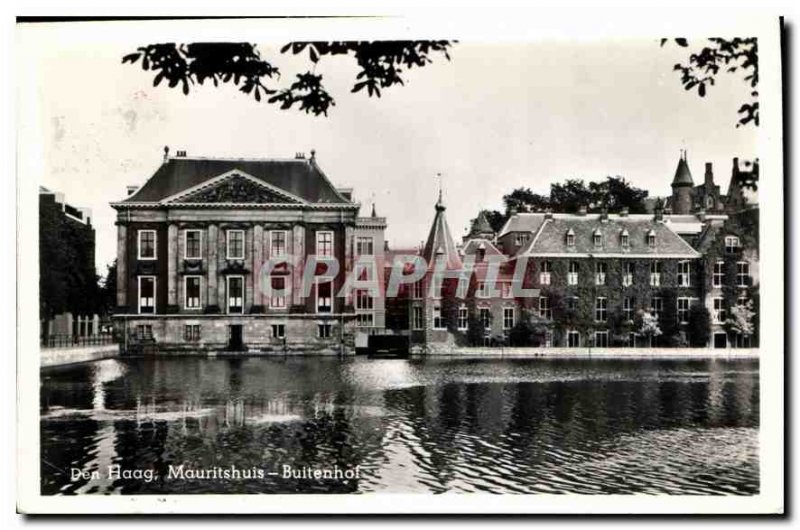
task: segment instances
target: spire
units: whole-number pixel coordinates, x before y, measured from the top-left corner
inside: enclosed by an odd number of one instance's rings
[[[436,211],[444,211],[446,208],[443,202],[442,179],[441,173],[436,173],[439,180],[438,200],[436,204]]]
[[[371,216],[372,218],[376,218],[377,217],[375,204],[373,200],[372,207]]]
[[[440,187],[438,200],[435,206],[435,215],[427,240],[423,249],[422,255],[432,269],[437,258],[446,260],[446,269],[460,269],[462,266],[462,262],[451,234],[445,215],[445,207],[442,200],[442,192]]]
[[[672,184],[673,187],[680,186],[693,186],[693,180],[686,158],[686,150],[681,149],[681,153]]]

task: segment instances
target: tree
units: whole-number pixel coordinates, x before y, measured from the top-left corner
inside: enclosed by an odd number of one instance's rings
[[[709,311],[705,306],[699,303],[691,304],[688,317],[687,329],[689,344],[694,347],[704,347],[708,345],[710,338],[710,333],[711,320]]]
[[[516,188],[510,193],[504,196],[503,200],[506,208],[506,212],[515,211],[522,213],[531,212],[540,212],[545,210],[550,207],[550,198],[533,192],[528,188]]]
[[[117,259],[107,266],[106,274],[99,287],[98,306],[100,313],[105,315],[112,314],[115,310],[116,306],[117,276]]]
[[[720,73],[734,73],[739,72],[743,74],[743,80],[750,90],[751,101],[743,104],[737,112],[741,115],[737,127],[750,123],[759,126],[759,108],[757,87],[759,80],[758,57],[758,40],[754,38],[711,38],[707,40],[708,44],[690,55],[687,64],[674,64],[674,70],[680,72],[682,84],[687,91],[696,88],[699,97],[705,97],[709,86],[714,86]],[[675,43],[682,47],[689,47],[689,42],[684,38],[675,38]],[[662,47],[671,39],[661,39]]]
[[[729,330],[735,333],[745,335],[752,335],[754,332],[753,318],[755,314],[753,310],[753,305],[752,300],[748,300],[745,304],[738,304],[733,306],[730,312],[730,316],[725,323]]]
[[[649,310],[641,310],[638,315],[639,324],[637,333],[642,336],[649,337],[650,339],[662,335],[662,332],[659,326],[658,318]]]
[[[221,83],[230,83],[246,94],[251,94],[259,102],[264,96],[269,104],[279,104],[281,109],[289,109],[298,103],[299,110],[316,115],[326,115],[335,102],[324,86],[321,74],[315,74],[316,66],[323,57],[342,56],[354,58],[359,68],[351,93],[365,90],[370,97],[381,97],[381,89],[404,84],[403,76],[406,70],[423,67],[433,62],[433,56],[439,54],[450,60],[449,51],[452,45],[451,41],[349,41],[327,42],[292,42],[282,47],[280,53],[307,54],[313,66],[311,70],[296,74],[293,83],[287,88],[279,89],[275,83],[281,74],[278,68],[262,57],[257,45],[248,43],[167,43],[146,45],[123,57],[122,63],[140,64],[143,70],[156,72],[152,83],[156,86],[165,80],[170,88],[180,87],[185,95],[189,94],[192,87],[210,80],[216,87]]]

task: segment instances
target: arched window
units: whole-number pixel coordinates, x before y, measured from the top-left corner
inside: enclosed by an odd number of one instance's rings
[[[598,248],[602,246],[602,233],[598,227],[593,233],[593,241],[594,247]]]
[[[655,231],[651,229],[647,234],[647,243],[649,248],[655,248],[656,246],[656,236]]]
[[[622,248],[626,250],[630,248],[630,243],[628,230],[624,228],[620,235],[620,243]]]
[[[573,248],[575,245],[575,235],[574,230],[570,228],[567,232],[566,235],[566,243],[567,247]]]
[[[725,247],[726,253],[733,253],[737,251],[740,247],[740,241],[739,237],[733,235],[729,235],[725,237]]]

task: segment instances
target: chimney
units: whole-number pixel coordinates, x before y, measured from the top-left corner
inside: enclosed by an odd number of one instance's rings
[[[705,182],[707,186],[708,187],[713,186],[713,174],[712,163],[710,162],[706,162],[705,165]]]
[[[163,160],[164,163],[167,163],[169,159],[169,146],[164,146],[163,151],[164,151]]]
[[[296,152],[295,155],[295,159],[296,159],[300,160],[305,159],[305,154],[302,152]]]
[[[601,211],[600,218],[600,222],[604,223],[608,222],[608,209],[604,207]]]
[[[583,205],[581,206],[580,206],[578,211],[578,215],[583,216],[585,216],[587,213],[587,206]]]
[[[384,251],[387,252],[390,250],[389,244],[388,240],[384,240]]]
[[[627,207],[623,207],[620,212],[619,216],[622,217],[627,217],[629,214],[629,208]]]
[[[177,150],[176,153],[176,157],[180,157],[185,158],[186,156],[186,151],[184,150]]]
[[[310,160],[313,161],[315,160],[315,156],[316,152],[315,149],[312,148],[310,151]]]
[[[126,188],[127,192],[127,196],[131,196],[132,195],[138,191],[139,187],[138,185],[128,185]]]
[[[739,161],[738,157],[734,157],[733,160],[733,172],[734,174],[738,174],[739,170]]]
[[[660,205],[657,205],[654,211],[654,220],[658,222],[663,222],[664,218],[664,212],[663,205],[659,204]]]
[[[547,208],[545,211],[545,219],[550,219],[550,221],[553,217],[553,212],[551,208]]]

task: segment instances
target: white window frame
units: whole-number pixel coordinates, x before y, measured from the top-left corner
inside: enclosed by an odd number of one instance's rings
[[[736,275],[737,282],[736,280],[737,287],[741,288],[745,288],[749,286],[750,272],[750,263],[746,261],[740,261],[736,263],[737,270]]]
[[[622,285],[625,287],[632,286],[634,280],[635,264],[629,261],[623,263],[623,270]],[[630,266],[630,272],[627,270]]]
[[[594,334],[594,346],[597,347],[608,347],[608,344],[609,332],[604,330],[605,331],[595,331]],[[606,343],[602,346],[598,344],[598,337],[603,337],[605,338],[604,342]]]
[[[241,260],[245,259],[245,253],[246,255],[245,246],[246,246],[245,239],[245,230],[239,229],[230,229],[226,231],[226,259],[231,260]],[[242,243],[241,248],[242,252],[241,256],[231,256],[231,235],[234,233],[240,233],[242,236]]]
[[[478,307],[479,321],[486,331],[491,330],[491,309],[487,307]],[[487,319],[484,319],[483,315],[487,315]]]
[[[326,339],[330,339],[332,336],[333,327],[331,322],[317,322],[317,338]]]
[[[419,305],[414,305],[416,306],[412,306],[411,315],[411,324],[412,330],[424,330],[424,312],[423,307]]]
[[[184,232],[184,243],[183,247],[184,253],[184,259],[201,260],[203,259],[203,230],[197,229],[185,229]],[[188,237],[190,233],[196,233],[199,235],[198,256],[188,256]]]
[[[595,297],[594,320],[596,322],[608,322],[608,297]],[[599,315],[603,318],[598,318]]]
[[[597,231],[595,231],[594,233],[593,231],[592,239],[594,248],[599,249],[597,248],[602,248],[603,240],[602,234]]]
[[[424,296],[424,283],[422,279],[420,279],[412,284],[412,299],[422,299]]]
[[[575,236],[574,232],[570,231],[568,231],[566,235],[566,246],[569,248],[574,248],[575,246]]]
[[[540,285],[550,285],[551,281],[552,263],[549,261],[542,261],[540,267],[539,281]]]
[[[651,312],[654,317],[659,321],[663,312],[663,297],[656,296],[651,298],[650,302],[651,308]]]
[[[620,236],[620,240],[621,248],[624,250],[628,250],[630,247],[630,237],[628,233],[627,232],[623,232]]]
[[[652,261],[650,264],[650,286],[655,287],[659,287],[661,284],[661,280],[662,268],[660,262],[656,261]]]
[[[606,285],[606,280],[608,267],[606,263],[601,262],[597,262],[595,265],[595,285],[601,286]]]
[[[687,260],[682,260],[677,263],[678,270],[677,274],[678,286],[681,287],[691,287],[691,261]],[[681,270],[685,267],[685,271]]]
[[[734,235],[725,236],[724,242],[726,254],[731,254],[737,252],[741,246],[741,242],[739,237]]]
[[[503,329],[506,330],[513,328],[516,322],[516,312],[514,307],[503,307]],[[509,323],[509,310],[510,312],[510,326]]]
[[[316,313],[327,314],[332,314],[334,311],[334,289],[333,280],[331,280],[326,282],[322,282],[315,285],[315,303]],[[330,296],[328,297],[330,301],[329,305],[330,309],[329,311],[320,311],[320,301],[319,288],[324,284],[330,284]]]
[[[725,277],[725,261],[718,261],[713,264],[712,275],[712,287],[722,287]]]
[[[286,327],[284,323],[272,323],[271,326],[271,337],[278,340],[286,338]]]
[[[137,231],[137,260],[157,260],[158,250],[158,235],[156,230],[152,229],[141,229]],[[153,233],[153,256],[148,257],[142,255],[142,235],[145,233]]]
[[[725,305],[725,301],[723,297],[716,297],[712,299],[712,317],[713,323],[718,324],[722,324],[727,317]]]
[[[581,339],[579,331],[575,330],[568,330],[565,335],[566,335],[566,345],[564,345],[568,347],[575,348],[580,347]],[[570,342],[572,337],[576,337],[576,344],[571,346]]]
[[[656,247],[656,235],[652,231],[647,233],[647,243],[649,248],[651,249],[655,249]]]
[[[552,320],[552,309],[550,305],[550,298],[547,296],[539,296],[538,302],[539,304],[539,317],[548,320]]]
[[[335,250],[334,231],[325,231],[317,231],[315,237],[315,252],[317,257],[335,257]],[[325,254],[321,254],[320,251],[321,236],[328,235],[330,236],[330,252]]]
[[[489,290],[487,286],[487,282],[483,281],[479,281],[476,291],[476,297],[483,299],[489,298]]]
[[[624,320],[629,322],[633,321],[635,312],[634,308],[635,308],[634,298],[626,295],[623,299],[623,308],[622,306]]]
[[[688,323],[689,313],[691,306],[691,297],[678,297],[676,300],[676,313],[678,320],[680,324],[684,324]],[[685,303],[685,308],[681,308],[681,303]],[[683,311],[684,315],[681,314]],[[686,318],[681,318],[683,316]]]
[[[572,261],[568,263],[568,268],[567,281],[568,285],[578,285],[579,279],[579,273],[580,267],[578,262]],[[571,270],[573,264],[575,264],[575,270],[573,273]]]
[[[157,276],[153,275],[144,275],[138,276],[137,283],[137,296],[138,314],[156,314],[157,302]],[[141,294],[142,288],[142,279],[152,279],[153,283],[153,301],[152,306],[153,310],[152,313],[142,313],[142,298]]]
[[[228,275],[225,280],[226,284],[225,300],[226,306],[226,314],[244,314],[245,310],[244,304],[245,298],[245,288],[246,290],[245,280],[243,275]],[[241,312],[231,312],[231,290],[230,285],[232,279],[237,279],[241,280]]]
[[[433,330],[446,330],[446,326],[442,314],[442,308],[440,304],[435,304],[432,308],[432,312]]]
[[[468,310],[467,306],[462,304],[458,307],[457,324],[457,329],[463,331],[468,329],[468,325],[469,317]]]
[[[358,235],[356,238],[356,255],[359,256],[363,255],[366,256],[375,256],[375,249],[374,251],[375,244],[375,238],[372,236],[367,236]],[[368,244],[370,248],[370,252],[363,252],[360,250],[361,244],[365,241],[369,241]]]
[[[184,310],[200,310],[202,307],[202,275],[185,275],[183,283],[183,292]],[[199,291],[197,299],[197,306],[188,306],[188,287],[189,279],[194,279],[194,278],[198,279],[199,283]]]
[[[283,257],[288,254],[288,250],[289,232],[286,230],[269,230],[269,258]],[[279,253],[274,251],[275,249],[275,236],[278,234],[283,234],[283,251]]]

